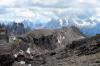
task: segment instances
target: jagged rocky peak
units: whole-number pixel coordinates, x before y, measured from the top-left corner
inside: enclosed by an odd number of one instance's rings
[[[11,29],[14,34],[16,34],[20,35],[25,33],[25,29],[23,23],[15,23],[15,21],[12,25]]]
[[[62,48],[66,46],[67,44],[71,44],[72,42],[73,41],[85,38],[85,37],[80,31],[77,27],[73,26],[69,26],[71,27],[63,27],[62,29],[58,29],[56,32],[57,34],[57,38],[59,47],[63,47]]]
[[[0,26],[6,29],[9,35],[20,35],[24,34],[29,31],[30,31],[30,29],[25,27],[23,23],[20,23],[12,22],[6,25],[4,24],[0,24]]]
[[[30,32],[27,34],[21,37],[18,38],[25,42],[34,44],[35,45],[38,47],[40,47],[40,49],[44,49],[48,50],[52,49],[50,50],[55,49],[59,49],[63,48],[67,45],[73,43],[71,42],[76,40],[86,38],[84,36],[77,27],[72,26],[70,27],[64,27],[60,29],[51,29],[53,30],[47,29],[43,29],[35,30],[31,32]]]

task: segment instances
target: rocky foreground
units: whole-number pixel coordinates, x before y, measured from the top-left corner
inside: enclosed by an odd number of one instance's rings
[[[97,36],[88,38],[83,35],[79,30],[79,29],[73,26],[71,27],[70,27],[59,29],[52,30],[48,29],[42,29],[33,31],[21,36],[18,36],[16,40],[15,40],[10,43],[0,43],[0,66],[100,66],[100,37],[98,34]]]

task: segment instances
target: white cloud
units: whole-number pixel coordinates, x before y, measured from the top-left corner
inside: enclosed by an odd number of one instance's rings
[[[81,7],[100,7],[100,3],[99,5],[100,1],[98,0],[0,0],[0,6],[14,7],[25,7],[23,8],[28,7],[32,7],[36,6],[43,7],[48,7],[46,8],[50,7],[54,8],[55,7],[59,7],[57,8],[63,7],[61,8],[65,7],[63,8],[68,7],[74,7],[72,8],[76,7],[80,8]]]
[[[14,14],[17,16],[21,17],[32,18],[36,16],[33,12],[27,9],[23,11],[18,11]]]
[[[92,23],[90,22],[83,21],[80,23],[79,23],[75,21],[74,20],[75,25],[81,28],[82,28],[86,27],[91,28],[95,26],[96,26],[97,23],[93,22]]]
[[[33,4],[41,4],[46,5],[55,4],[60,1],[58,0],[33,0],[33,2],[32,0]]]
[[[0,8],[5,8],[5,11],[4,9],[0,9],[0,20],[6,19],[11,20],[9,19],[13,20],[11,19],[15,20],[14,19],[19,21],[27,18],[28,19],[36,20],[39,19],[37,20],[47,21],[51,19],[52,18],[59,19],[57,18],[64,17],[68,16],[72,18],[86,19],[91,17],[92,16],[100,16],[100,3],[99,5],[100,1],[98,0],[0,0]]]
[[[0,0],[0,6],[9,6],[9,7],[14,5],[14,0]]]

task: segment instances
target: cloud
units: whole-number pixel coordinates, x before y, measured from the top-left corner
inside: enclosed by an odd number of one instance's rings
[[[0,6],[13,7],[25,7],[23,8],[28,7],[32,7],[36,6],[40,7],[44,7],[49,8],[47,7],[56,8],[65,8],[72,7],[74,8],[78,7],[76,8],[87,7],[100,7],[100,3],[99,5],[100,1],[98,0],[0,0]]]
[[[94,16],[96,19],[99,15],[100,17],[100,3],[99,5],[100,1],[98,0],[0,0],[0,20],[15,20],[13,19],[20,21],[21,19],[21,21],[25,19],[28,19],[34,21],[41,20],[39,21],[44,21],[44,22],[48,21],[53,18],[57,19],[65,17],[69,17],[75,19],[82,19],[80,20],[88,19],[92,16]]]
[[[87,28],[92,28],[98,24],[95,22],[91,22],[93,23],[85,21],[81,21],[81,23],[79,23],[76,21],[74,21],[75,25],[81,28],[87,27],[85,28],[89,27]]]
[[[0,0],[0,6],[5,6],[10,7],[11,5],[11,8],[14,4],[14,0]]]
[[[23,9],[25,10],[16,10],[15,13],[16,16],[20,17],[33,18],[36,16],[33,12],[27,9]]]

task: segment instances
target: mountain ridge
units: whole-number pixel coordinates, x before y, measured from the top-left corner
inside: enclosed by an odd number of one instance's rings
[[[82,20],[78,19],[73,19],[65,17],[64,18],[56,19],[52,19],[46,23],[40,22],[33,22],[28,20],[24,20],[21,22],[19,23],[21,23],[25,26],[23,27],[29,30],[42,29],[46,29],[44,28],[51,29],[58,29],[63,27],[74,26],[78,27],[81,31],[82,32],[86,35],[89,36],[93,36],[100,33],[100,27],[99,29],[100,22],[98,20],[94,19],[95,20],[89,19]],[[17,23],[15,22],[11,22],[9,23],[8,24],[8,25],[12,25],[13,23]]]

